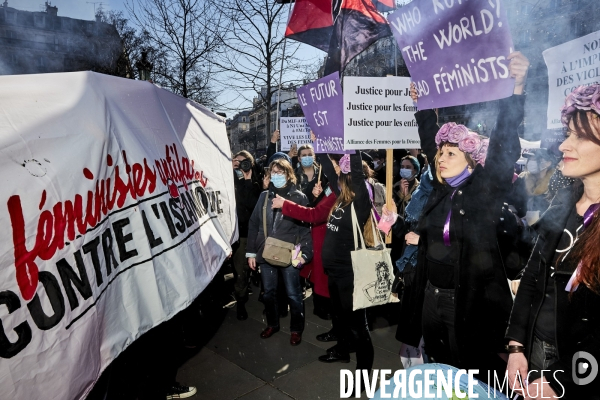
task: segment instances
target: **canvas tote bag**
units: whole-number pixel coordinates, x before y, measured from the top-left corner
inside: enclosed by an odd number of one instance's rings
[[[356,310],[391,302],[391,291],[394,278],[391,259],[390,249],[386,248],[378,230],[373,234],[377,247],[371,249],[367,249],[361,227],[358,222],[353,203],[351,209],[355,250],[351,252],[352,266],[354,274],[353,310]],[[360,249],[358,239],[360,237]],[[374,224],[372,229],[375,230]]]
[[[295,248],[295,244],[267,236],[266,216],[268,200],[268,195],[266,195],[263,207],[263,227],[265,238],[265,244],[262,255],[263,259],[272,266],[287,267],[292,264],[292,252]]]

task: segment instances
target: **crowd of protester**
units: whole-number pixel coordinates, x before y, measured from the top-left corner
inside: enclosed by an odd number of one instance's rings
[[[600,200],[600,84],[578,89],[568,96],[561,116],[568,136],[559,149],[521,149],[517,128],[523,122],[526,72],[530,62],[519,52],[510,55],[510,74],[515,80],[514,95],[499,101],[498,119],[489,139],[452,122],[439,127],[436,110],[422,110],[415,113],[422,149],[394,150],[393,181],[386,181],[386,150],[357,151],[350,154],[316,154],[310,143],[286,152],[277,151],[279,132],[275,131],[264,156],[255,159],[247,150],[232,155],[239,234],[230,262],[234,276],[233,293],[238,321],[249,318],[245,307],[253,279],[260,286],[258,299],[264,303],[267,326],[258,335],[267,340],[280,330],[280,317],[290,313],[290,345],[300,345],[305,323],[305,297],[312,291],[315,316],[331,321],[331,329],[316,336],[317,341],[336,342],[318,360],[325,363],[350,362],[350,353],[356,352],[357,369],[372,370],[374,355],[365,309],[353,310],[354,277],[351,254],[354,249],[353,212],[364,231],[367,246],[374,245],[373,228],[381,218],[391,221],[391,253],[396,275],[393,290],[400,302],[395,309],[400,318],[396,334],[397,341],[417,348],[422,339],[428,360],[466,369],[479,369],[479,379],[491,385],[487,377],[507,374],[517,390],[523,385],[536,385],[544,390],[522,394],[524,398],[599,398],[599,379],[584,387],[574,383],[573,356],[583,350],[600,360],[600,246],[600,220],[596,214]],[[294,246],[288,266],[277,265],[264,254],[269,238]],[[165,388],[180,391],[181,398],[193,395],[191,388],[175,383],[173,374]],[[194,327],[179,320],[178,327],[193,333]],[[411,96],[418,107],[418,93],[413,86]],[[386,204],[386,192],[391,190],[393,202]]]

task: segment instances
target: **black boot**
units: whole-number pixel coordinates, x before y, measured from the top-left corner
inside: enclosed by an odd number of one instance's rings
[[[237,297],[237,309],[236,307],[237,315],[237,319],[241,321],[245,320],[248,318],[248,314],[245,305],[248,299],[247,295],[244,297]]]

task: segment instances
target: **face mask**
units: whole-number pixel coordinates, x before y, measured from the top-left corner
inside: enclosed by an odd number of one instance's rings
[[[410,179],[413,175],[412,171],[409,169],[402,169],[401,168],[400,173],[401,178],[406,179]]]
[[[540,171],[539,163],[536,161],[528,161],[526,165],[527,170],[531,173],[534,174],[538,174]]]
[[[238,179],[241,179],[243,177],[243,173],[242,171],[238,169],[234,169],[234,172]]]
[[[380,165],[380,162],[378,161],[373,161],[374,167],[374,169],[378,169]]]
[[[287,179],[285,175],[281,174],[272,174],[271,177],[271,181],[276,188],[281,188],[285,186],[287,182]]]
[[[311,156],[305,156],[301,158],[301,165],[304,167],[308,167],[312,166],[314,162],[314,158]]]

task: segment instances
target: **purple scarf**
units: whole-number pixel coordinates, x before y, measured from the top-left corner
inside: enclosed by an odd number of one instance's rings
[[[445,179],[445,180],[451,187],[455,188],[462,184],[471,174],[468,169],[468,165],[462,173],[454,177]]]
[[[445,179],[448,184],[452,187],[455,188],[461,185],[471,174],[469,171],[467,166],[462,173],[456,176],[451,178]],[[450,210],[448,214],[444,225],[443,232],[443,238],[445,246],[449,247],[451,245],[450,236],[450,225],[452,210]],[[453,199],[453,197],[456,192],[455,189],[450,198]]]
[[[584,229],[588,227],[591,223],[596,212],[600,207],[600,203],[597,203],[593,204],[588,208],[584,214]]]

